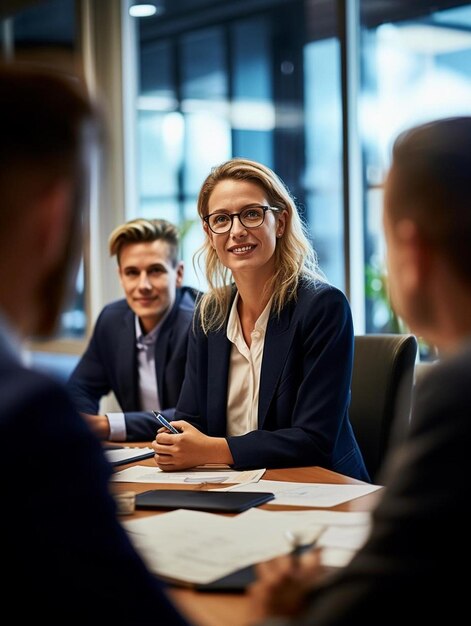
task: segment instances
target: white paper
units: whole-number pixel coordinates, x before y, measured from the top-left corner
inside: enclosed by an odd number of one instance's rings
[[[359,485],[355,484],[342,485],[336,484],[304,483],[277,481],[261,480],[256,484],[246,485],[243,490],[255,492],[260,491],[275,493],[275,499],[270,501],[270,505],[290,506],[321,507],[332,507],[373,492],[381,488],[379,485],[363,484]],[[240,490],[238,486],[226,489],[229,490]]]
[[[354,526],[329,526],[326,531],[320,538],[318,543],[319,547],[339,548],[357,551],[364,544],[368,536],[370,530],[368,525],[365,526],[358,525]]]
[[[299,510],[277,511],[272,511],[256,509],[258,513],[269,514],[273,514],[278,517],[283,516],[287,521],[294,520],[304,523],[310,523],[328,526],[369,526],[371,517],[370,512],[351,512],[320,510]]]
[[[154,455],[155,453],[153,449],[149,447],[124,447],[126,448],[114,449],[109,450],[104,447],[104,452],[105,456],[108,460],[111,463],[128,461],[131,462],[136,459],[142,458],[143,454],[150,454]]]
[[[114,473],[111,480],[118,482],[153,483],[174,484],[229,484],[233,483],[240,484],[245,484],[259,480],[266,470],[262,469],[247,471],[236,471],[228,469],[223,469],[213,468],[210,470],[202,470],[198,469],[192,470],[172,472],[164,472],[160,468],[138,465]]]
[[[291,552],[292,546],[285,535],[286,527],[267,528],[262,525],[253,525],[249,518],[244,520],[245,513],[235,517],[226,517],[215,514],[180,509],[172,512],[127,522],[123,524],[136,548],[151,570],[159,575],[191,583],[206,583],[211,582],[240,568]]]
[[[240,568],[289,553],[294,548],[287,535],[295,535],[299,544],[311,543],[319,537],[318,544],[327,546],[322,552],[322,562],[337,566],[348,562],[366,536],[369,528],[369,515],[361,513],[309,511],[287,512],[270,511],[253,508],[234,517],[227,517],[215,514],[182,509],[123,523],[131,539],[150,569],[159,575],[189,583],[206,583],[211,582]],[[331,524],[327,527],[320,521]]]
[[[333,567],[338,568],[346,566],[351,560],[355,554],[355,551],[345,549],[333,548],[324,548],[321,553],[321,562],[323,566],[329,567]]]
[[[281,532],[288,530],[295,534],[301,545],[311,543],[318,534],[318,530],[321,526],[324,530],[316,542],[316,546],[324,548],[338,548],[355,551],[361,547],[369,534],[370,526],[370,513],[356,512],[304,511],[270,511],[257,508],[253,508],[238,516],[239,525],[243,523],[250,527],[277,529]]]

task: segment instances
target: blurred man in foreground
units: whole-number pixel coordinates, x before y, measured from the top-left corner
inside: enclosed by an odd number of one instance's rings
[[[151,574],[147,571],[115,517],[114,502],[107,490],[111,469],[102,455],[101,445],[74,408],[63,388],[43,375],[25,367],[21,361],[21,341],[28,336],[46,337],[54,331],[65,296],[73,283],[80,251],[82,208],[85,204],[89,164],[98,139],[99,127],[96,113],[75,82],[38,69],[10,66],[0,67],[0,437],[2,444],[0,471],[3,477],[0,535],[2,542],[2,565],[5,577],[2,593],[2,610],[18,623],[27,620],[58,624],[184,624]]]
[[[251,588],[254,622],[273,625],[282,626],[383,626],[432,622],[460,623],[468,607],[468,578],[461,573],[460,561],[468,562],[470,553],[469,521],[464,512],[469,491],[469,452],[471,445],[471,184],[471,116],[440,120],[417,127],[399,136],[394,146],[392,165],[385,186],[384,219],[391,298],[396,311],[412,331],[438,347],[442,359],[417,386],[409,440],[390,457],[382,499],[373,514],[371,537],[349,564],[330,579],[321,580],[318,553],[311,553],[296,563],[286,557],[259,566],[259,579]]]

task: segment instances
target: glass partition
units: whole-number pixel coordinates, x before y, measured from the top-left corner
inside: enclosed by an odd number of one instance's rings
[[[363,150],[365,245],[366,305],[366,328],[368,332],[399,332],[405,329],[391,309],[388,299],[384,260],[384,247],[381,224],[382,186],[385,173],[389,167],[392,142],[399,132],[415,124],[442,117],[471,113],[471,6],[468,2],[457,8],[438,10],[425,9],[412,2],[407,12],[390,12],[385,20],[385,15],[368,11],[369,2],[363,2],[361,37],[362,72],[360,105],[360,127]]]

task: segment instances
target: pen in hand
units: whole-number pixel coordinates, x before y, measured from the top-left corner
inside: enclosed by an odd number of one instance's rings
[[[302,553],[303,545],[299,533],[290,530],[286,530],[284,534],[289,543],[290,547],[290,553],[295,562],[297,563],[299,555]]]
[[[284,534],[290,545],[291,549],[291,554],[293,558],[297,561],[299,556],[305,552],[315,547],[318,541],[321,536],[325,531],[327,527],[325,526],[320,528],[315,536],[307,541],[303,539],[302,534],[291,530],[286,530]]]
[[[152,410],[152,412],[154,416],[157,420],[161,426],[163,426],[169,431],[174,434],[180,434],[180,430],[179,432],[164,416],[162,416],[159,412]]]

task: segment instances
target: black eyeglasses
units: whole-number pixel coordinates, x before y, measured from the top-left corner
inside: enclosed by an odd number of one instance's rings
[[[222,234],[231,230],[234,217],[238,217],[240,222],[245,228],[250,229],[256,228],[262,225],[264,221],[266,212],[269,210],[277,212],[281,209],[263,205],[251,205],[244,208],[238,213],[215,212],[208,215],[203,218],[211,230],[216,234]]]

